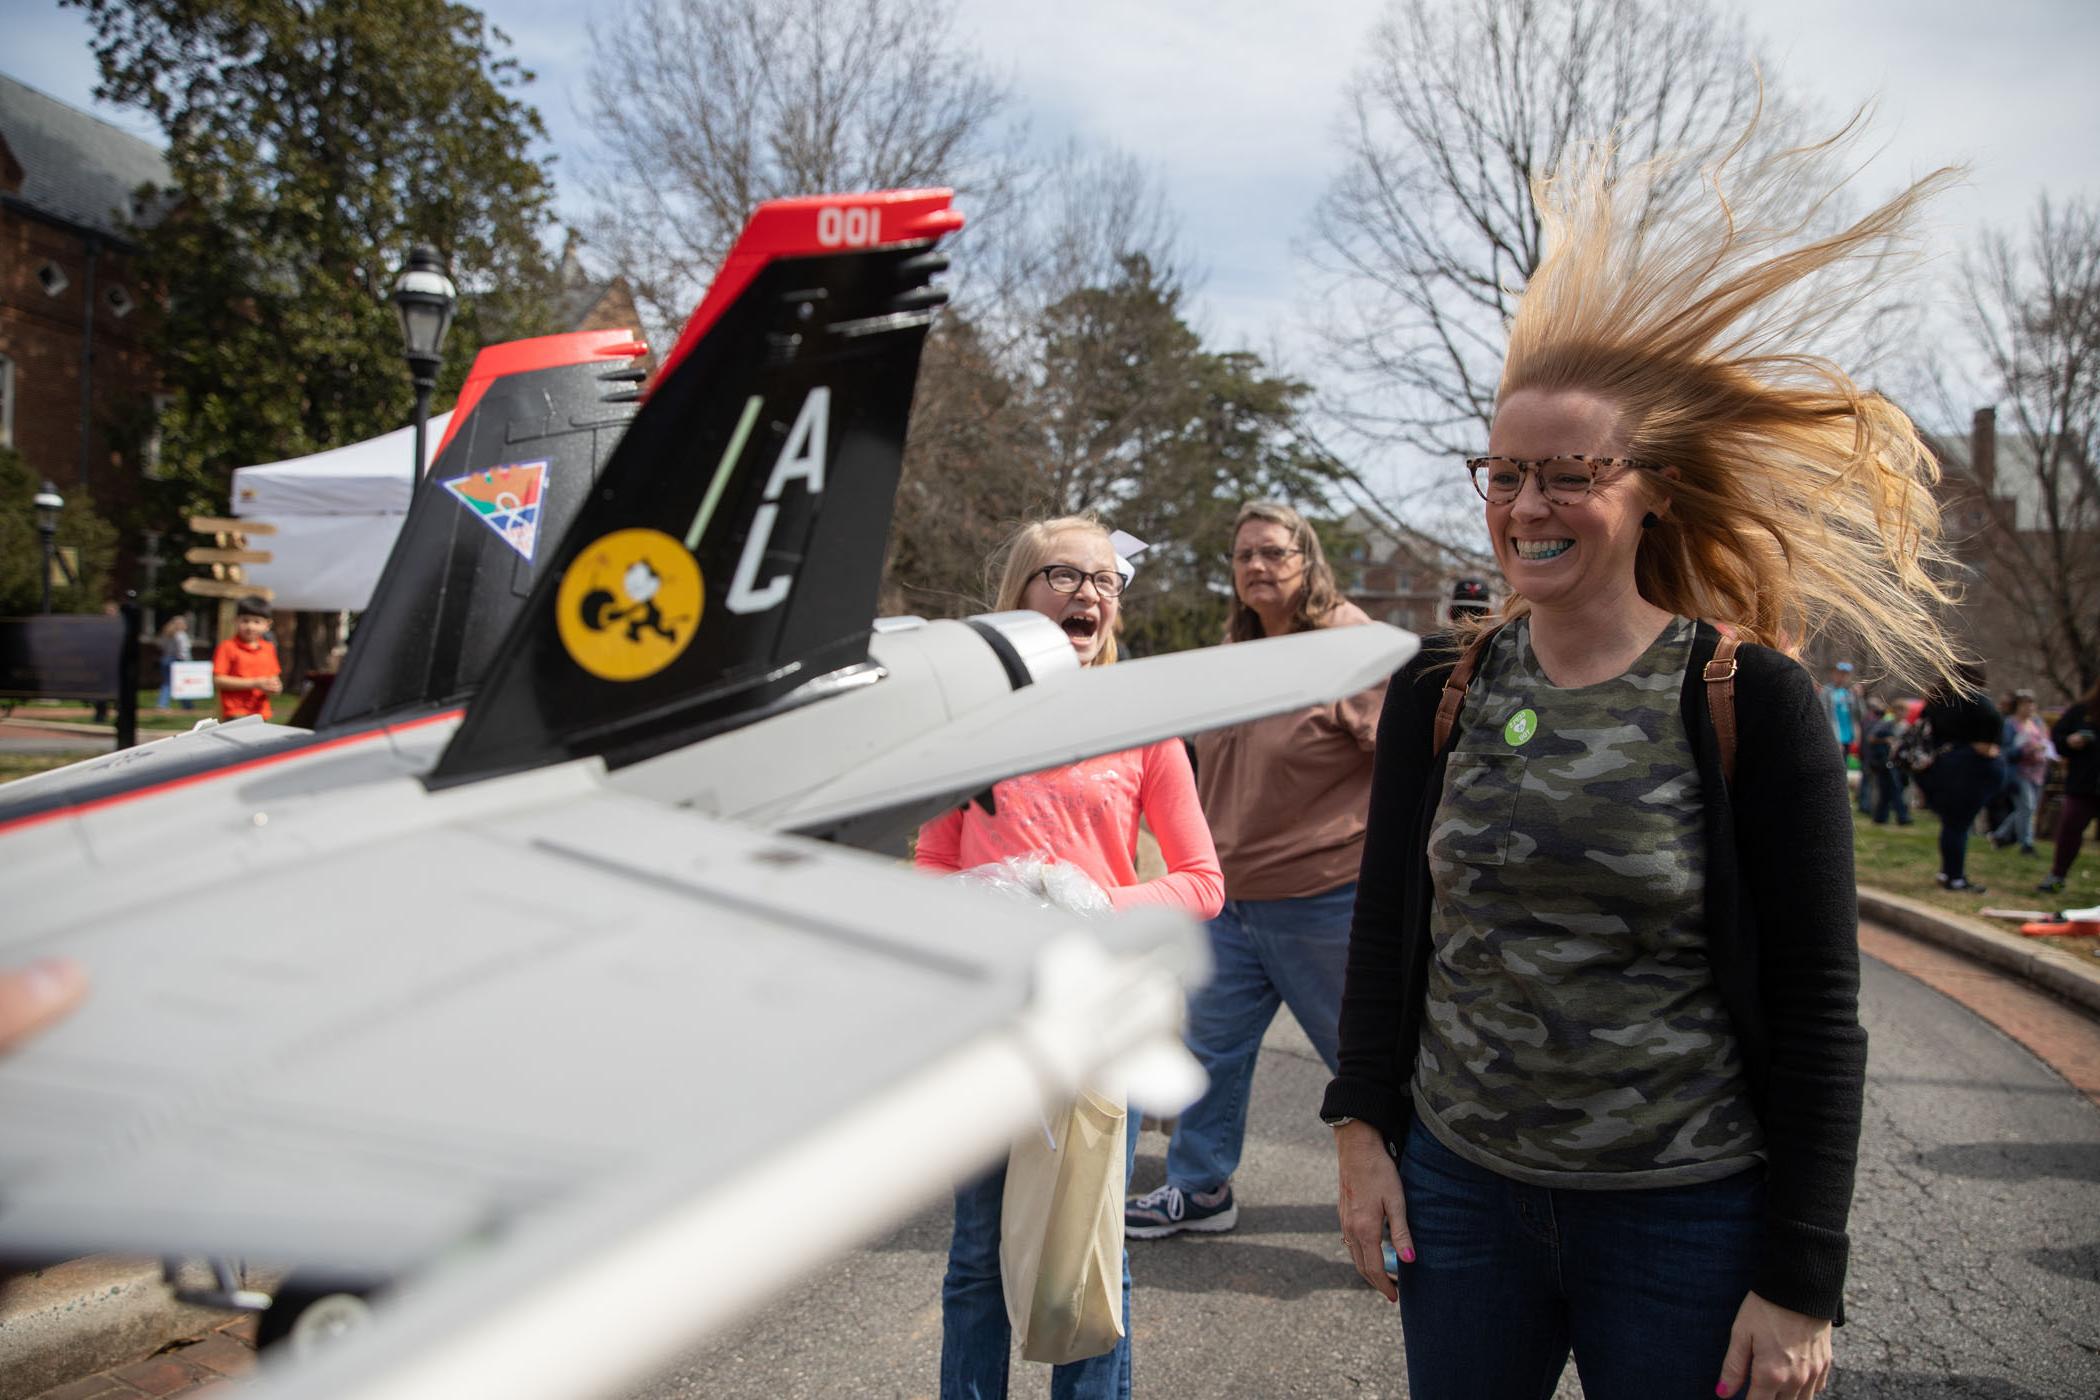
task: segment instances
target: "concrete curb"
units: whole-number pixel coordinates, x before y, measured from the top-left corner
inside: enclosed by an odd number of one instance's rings
[[[0,1400],[22,1400],[88,1375],[149,1356],[170,1342],[200,1335],[238,1315],[177,1303],[164,1283],[160,1261],[125,1256],[95,1255],[0,1279]],[[186,1283],[209,1284],[209,1273],[198,1266],[187,1266],[183,1276]]]
[[[2073,1002],[2092,1013],[2100,1014],[2100,970],[2053,946],[1909,898],[1861,886],[1857,892],[1861,916],[2000,969]]]

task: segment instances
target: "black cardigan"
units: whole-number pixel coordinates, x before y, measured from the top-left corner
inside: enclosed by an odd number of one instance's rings
[[[1866,1060],[1866,1034],[1858,1020],[1857,906],[1849,800],[1841,757],[1810,678],[1794,661],[1765,647],[1742,646],[1734,696],[1738,728],[1735,791],[1725,788],[1702,674],[1719,636],[1703,622],[1698,627],[1681,703],[1705,794],[1707,950],[1718,992],[1732,1019],[1768,1150],[1765,1228],[1752,1286],[1763,1298],[1799,1313],[1842,1321],[1842,1288],[1849,1247],[1846,1225],[1854,1183]],[[1378,738],[1363,866],[1356,900],[1340,1026],[1340,1071],[1327,1090],[1321,1114],[1360,1118],[1380,1129],[1392,1151],[1408,1125],[1429,953],[1430,879],[1425,851],[1451,745],[1432,757],[1433,721],[1454,643],[1432,637],[1389,687]]]

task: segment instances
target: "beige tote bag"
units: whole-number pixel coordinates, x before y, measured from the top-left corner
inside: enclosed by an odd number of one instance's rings
[[[1127,1111],[1123,1105],[1084,1089],[1068,1110],[1014,1145],[1010,1154],[1002,1204],[1001,1267],[1009,1318],[1026,1360],[1056,1364],[1080,1360],[1110,1352],[1124,1334],[1121,1303]]]

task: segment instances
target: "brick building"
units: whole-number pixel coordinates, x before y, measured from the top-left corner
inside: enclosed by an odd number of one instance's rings
[[[2036,444],[2018,433],[2000,434],[1993,407],[1976,410],[1968,438],[1928,438],[1943,467],[1940,500],[1946,537],[1960,567],[1963,602],[1948,613],[1949,626],[1965,650],[1985,662],[1991,692],[2031,687],[2046,709],[2069,699],[2077,686],[2077,664],[2053,622],[2068,607],[2090,637],[2100,615],[2100,507],[2070,486],[2059,489],[2054,526],[2049,520],[2048,489],[2037,466]],[[2060,551],[2065,562],[2060,570],[2051,563]]]
[[[572,230],[565,240],[559,270],[558,323],[564,331],[575,332],[619,329],[629,331],[639,340],[647,340],[629,282],[620,274],[604,279],[593,277],[578,253],[582,242]],[[651,368],[658,360],[654,348],[642,367]]]
[[[1338,551],[1333,566],[1344,594],[1373,618],[1424,635],[1448,625],[1454,586],[1460,578],[1484,580],[1498,599],[1502,583],[1491,558],[1455,549],[1421,533],[1394,527],[1358,510],[1342,520],[1340,530],[1351,542]]]
[[[140,190],[167,185],[167,166],[155,146],[0,74],[0,444],[18,449],[35,475],[50,479],[67,493],[86,487],[103,510],[133,499],[155,391],[156,374],[141,346],[150,300],[132,275],[129,227],[157,218],[159,205]]]

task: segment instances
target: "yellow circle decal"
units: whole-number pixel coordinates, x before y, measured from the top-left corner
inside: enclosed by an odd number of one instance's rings
[[[557,628],[565,648],[578,665],[598,678],[623,683],[656,674],[682,653],[696,632],[702,609],[703,585],[696,561],[680,542],[653,529],[635,528],[612,532],[586,547],[564,573],[557,595]]]

